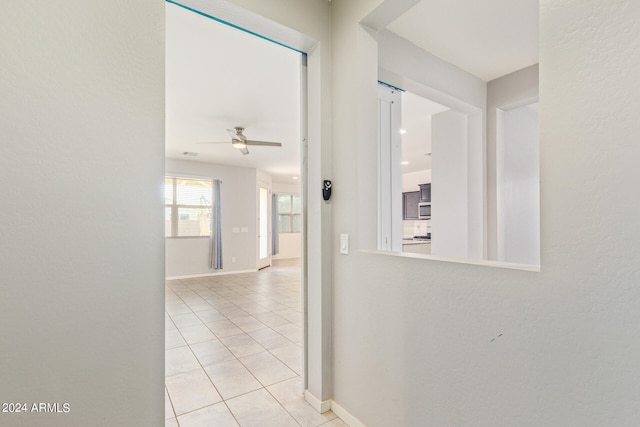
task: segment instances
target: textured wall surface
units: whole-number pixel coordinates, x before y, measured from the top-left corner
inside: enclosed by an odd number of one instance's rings
[[[27,403],[28,414],[0,413],[1,426],[155,426],[163,424],[164,258],[162,195],[164,160],[164,3],[155,1],[82,2],[75,0],[51,3],[37,1],[3,2],[0,18],[0,200],[0,402]],[[32,403],[51,403],[49,410],[64,410],[63,403],[69,404],[67,413],[30,413]]]
[[[571,1],[541,0],[540,41],[541,213],[541,272],[537,273],[364,253],[354,249],[349,256],[334,255],[334,296],[335,400],[368,426],[406,425],[487,426],[578,426],[635,425],[639,417],[640,372],[635,363],[640,357],[640,269],[638,265],[640,230],[636,225],[640,204],[637,196],[639,146],[640,76],[640,3],[627,1]],[[334,106],[333,123],[340,140],[334,141],[334,178],[346,196],[334,199],[335,233],[376,233],[358,225],[357,206],[348,196],[366,190],[353,175],[354,144],[367,135],[367,122],[375,123],[375,114],[362,105],[361,81],[371,77],[359,74],[371,50],[358,33],[358,23],[377,1],[332,0],[334,12],[343,16],[332,25],[344,49],[334,52]],[[359,141],[357,147],[367,147],[367,141]]]

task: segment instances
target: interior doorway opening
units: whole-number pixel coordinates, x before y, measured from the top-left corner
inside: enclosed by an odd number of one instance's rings
[[[179,420],[189,411],[189,399],[202,399],[184,394],[179,383],[186,374],[206,389],[207,403],[214,405],[219,397],[235,417],[232,401],[243,394],[260,392],[278,381],[291,382],[298,392],[306,388],[306,260],[304,254],[306,225],[298,229],[298,259],[277,260],[278,267],[261,270],[274,262],[273,240],[277,238],[274,227],[272,194],[288,192],[302,198],[303,210],[296,215],[306,224],[306,77],[307,67],[304,53],[200,12],[172,2],[167,2],[167,173],[194,178],[212,178],[220,181],[223,269],[212,270],[197,261],[207,245],[207,237],[167,240],[167,278],[172,283],[167,302],[167,415]],[[246,384],[246,389],[238,391],[233,384]],[[227,380],[233,372],[240,373],[236,380]],[[242,127],[246,142],[236,131]],[[273,372],[280,372],[278,379],[272,378]],[[192,374],[180,369],[192,367]],[[214,35],[208,31],[227,33]],[[219,66],[231,62],[232,67]]]
[[[271,228],[272,228],[271,219],[273,216],[271,212],[273,208],[271,201],[271,188],[266,186],[265,184],[260,184],[259,191],[258,216],[258,254],[257,267],[259,270],[271,266],[271,259],[272,251],[270,251],[272,239],[277,237],[272,235]]]

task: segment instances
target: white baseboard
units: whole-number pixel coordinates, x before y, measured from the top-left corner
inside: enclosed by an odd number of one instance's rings
[[[335,401],[331,400],[331,410],[345,423],[351,427],[366,427],[364,423],[363,423],[345,409]]]
[[[304,395],[306,400],[314,409],[320,413],[325,413],[331,409],[331,400],[322,401],[312,394],[309,390],[305,390]]]
[[[213,273],[209,273],[190,275],[178,276],[166,277],[165,280],[172,280],[185,279],[205,277],[213,276],[226,275],[237,274],[248,273],[252,273],[257,272],[256,268],[251,270],[224,271]]]
[[[309,390],[305,390],[304,395],[305,399],[314,409],[320,413],[324,413],[330,410],[350,427],[366,427],[364,424],[335,401],[330,399],[328,400],[322,401],[312,394]]]

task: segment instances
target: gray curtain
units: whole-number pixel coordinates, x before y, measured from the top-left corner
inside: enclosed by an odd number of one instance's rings
[[[219,270],[223,269],[222,254],[222,244],[221,221],[221,211],[220,194],[221,182],[218,180],[213,180],[213,193],[212,198],[213,202],[211,220],[212,221],[211,228],[210,245],[209,268]]]
[[[272,198],[272,256],[279,254],[279,245],[278,222],[278,195],[273,193]]]

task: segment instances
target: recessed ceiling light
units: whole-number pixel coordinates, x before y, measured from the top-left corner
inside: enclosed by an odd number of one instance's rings
[[[400,134],[401,134],[403,135],[407,133],[408,132],[404,129],[400,129]]]
[[[300,178],[297,176],[293,176],[292,178],[293,180],[297,180]]]
[[[185,156],[192,156],[194,157],[198,155],[198,153],[194,152],[190,152],[186,151],[182,153]]]
[[[407,161],[403,161],[402,160],[401,165],[407,165],[410,163]]]

